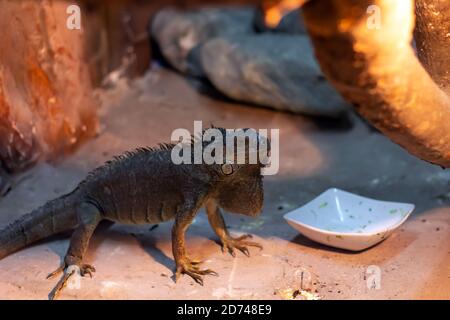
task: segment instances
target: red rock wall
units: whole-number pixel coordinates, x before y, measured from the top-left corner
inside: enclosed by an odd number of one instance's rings
[[[13,172],[21,170],[39,159],[53,159],[74,149],[81,141],[95,134],[97,126],[96,104],[93,98],[88,69],[84,61],[83,30],[69,30],[66,26],[67,14],[66,7],[74,2],[58,1],[47,1],[22,0],[20,1],[0,1],[0,161],[7,170]]]

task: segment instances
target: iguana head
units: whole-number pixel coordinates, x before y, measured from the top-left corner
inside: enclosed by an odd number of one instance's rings
[[[251,129],[244,129],[231,133],[222,128],[211,128],[217,130],[215,133],[216,138],[219,131],[222,135],[222,155],[218,156],[223,160],[208,165],[209,169],[214,173],[214,195],[220,207],[230,212],[253,216],[258,215],[262,210],[264,194],[263,189],[263,176],[260,170],[267,164],[268,152],[270,152],[270,145],[269,140]],[[203,142],[204,154],[211,152],[212,156],[216,156],[217,149],[212,148],[212,141],[208,141],[204,136]]]

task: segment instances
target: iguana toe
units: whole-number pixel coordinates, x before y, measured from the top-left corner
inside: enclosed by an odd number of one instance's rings
[[[89,275],[90,277],[91,279],[92,277],[92,272],[93,274],[96,270],[95,267],[92,266],[88,264],[83,264],[80,268],[80,272],[81,276]]]
[[[194,265],[198,265],[204,262],[201,260],[193,260],[189,259],[190,263],[190,264],[196,266]]]
[[[63,272],[65,269],[66,268],[64,264],[62,265],[52,272],[47,275],[46,279],[50,279]]]

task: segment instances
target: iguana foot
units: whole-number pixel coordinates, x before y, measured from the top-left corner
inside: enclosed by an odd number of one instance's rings
[[[250,246],[256,247],[262,250],[263,246],[256,242],[252,242],[245,239],[252,238],[252,235],[248,234],[246,234],[236,238],[231,238],[233,237],[229,236],[226,238],[221,240],[222,244],[222,253],[223,251],[224,253],[226,249],[234,258],[236,256],[235,253],[234,249],[237,249],[247,256],[249,257],[250,253],[247,247]]]
[[[89,275],[92,279],[92,274],[96,271],[94,267],[88,264],[80,264],[82,265],[73,264],[67,266],[65,262],[64,264],[54,271],[47,276],[47,280],[48,279],[52,278],[61,273],[64,272],[63,276],[58,283],[54,288],[49,295],[49,299],[52,300],[56,299],[60,293],[67,285],[71,277],[77,274],[84,277],[84,276]]]
[[[175,277],[175,281],[177,282],[181,275],[182,274],[186,274],[190,276],[194,281],[203,286],[203,279],[202,275],[211,275],[218,276],[218,274],[214,271],[210,269],[205,269],[203,270],[199,269],[198,265],[202,262],[201,261],[191,260],[187,258],[181,262],[177,265]]]

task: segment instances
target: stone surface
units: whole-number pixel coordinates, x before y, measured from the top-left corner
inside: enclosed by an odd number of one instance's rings
[[[347,104],[332,86],[327,82],[315,60],[313,50],[309,40],[306,36],[277,34],[262,34],[258,35],[242,35],[225,38],[218,38],[208,41],[201,49],[201,59],[204,71],[208,78],[217,89],[234,99],[283,110],[312,115],[327,116],[336,116],[346,109]]]
[[[262,214],[256,219],[226,213],[225,219],[234,234],[249,232],[265,246],[262,251],[251,249],[251,258],[238,254],[235,259],[221,252],[203,211],[199,214],[187,234],[187,250],[191,257],[205,259],[205,266],[218,272],[220,277],[207,277],[203,288],[184,275],[176,285],[172,279],[174,264],[171,251],[170,232],[172,222],[165,223],[150,231],[150,226],[133,227],[120,225],[98,229],[93,238],[85,262],[95,265],[97,271],[92,279],[83,277],[80,290],[65,290],[61,299],[281,299],[280,293],[299,289],[298,273],[304,272],[303,286],[325,299],[450,299],[450,173],[411,156],[384,136],[372,131],[357,117],[352,114],[348,123],[317,119],[215,100],[197,93],[182,76],[162,70],[155,70],[129,87],[120,85],[102,94],[103,102],[100,112],[104,129],[97,139],[91,140],[58,165],[40,165],[20,176],[12,191],[0,201],[0,228],[48,200],[68,192],[92,169],[120,152],[144,145],[153,146],[162,141],[169,141],[172,131],[177,128],[193,129],[193,120],[204,120],[204,126],[211,124],[228,127],[280,128],[280,173],[265,178],[265,204]],[[284,221],[283,214],[304,204],[329,187],[336,187],[363,195],[384,200],[414,202],[417,208],[401,228],[383,242],[367,251],[351,253],[326,247],[305,239]],[[68,247],[68,236],[62,235],[39,243],[0,261],[0,299],[45,299],[57,280],[45,280],[46,275],[59,265]],[[381,268],[381,288],[373,291],[367,287],[368,269],[372,264]]]
[[[155,16],[151,25],[151,34],[158,44],[163,55],[174,68],[182,72],[200,76],[203,75],[198,59],[197,50],[200,45],[212,38],[238,34],[250,33],[253,29],[252,21],[255,9],[249,8],[243,8],[237,9],[236,8],[202,8],[201,10],[181,11],[173,9],[163,9]]]
[[[0,167],[0,198],[5,195],[10,191],[11,185],[11,178],[10,176],[4,169]]]
[[[93,98],[87,66],[83,59],[84,52],[82,30],[70,30],[66,27],[67,7],[73,3],[66,1],[48,1],[44,3],[28,0],[24,1],[0,1],[0,165],[10,171],[20,171],[41,158],[54,159],[74,149],[80,142],[94,134],[97,128],[96,103]]]

